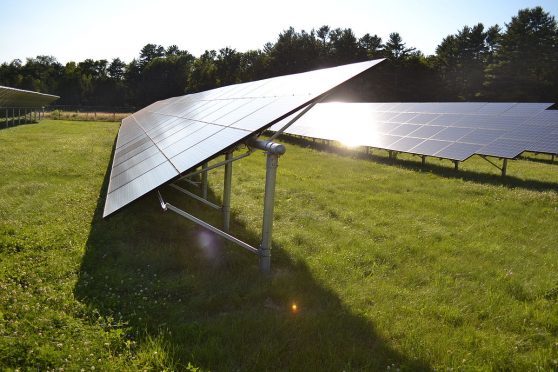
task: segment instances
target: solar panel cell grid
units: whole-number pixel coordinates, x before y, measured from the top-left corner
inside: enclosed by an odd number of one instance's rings
[[[467,135],[459,139],[458,142],[464,143],[481,144],[485,145],[492,142],[504,134],[504,131],[498,130],[475,129]]]
[[[408,137],[404,137],[399,140],[391,144],[389,147],[390,150],[398,151],[403,152],[410,152],[411,149],[419,144],[424,141],[424,139]]]
[[[487,145],[478,151],[479,154],[507,158],[514,158],[524,152],[528,146],[528,144],[522,141],[506,140],[499,139]]]
[[[460,120],[463,116],[462,114],[443,114],[429,122],[429,126],[430,125],[451,126]]]
[[[459,143],[454,142],[446,147],[435,153],[435,156],[448,159],[454,160],[461,161],[465,160],[475,154],[483,145]]]
[[[402,124],[397,127],[388,133],[392,135],[405,136],[413,132],[421,127],[421,126],[418,125]]]
[[[426,140],[419,144],[410,150],[413,153],[424,155],[434,156],[437,152],[450,145],[453,142],[444,141],[430,140]]]
[[[440,116],[439,114],[435,114],[423,113],[417,115],[408,121],[408,123],[417,124],[427,124],[434,120]]]
[[[431,137],[433,139],[449,141],[457,141],[467,135],[474,130],[469,128],[449,127],[442,127],[443,129]]]
[[[431,126],[425,125],[420,127],[416,130],[408,134],[408,136],[427,139],[435,135],[444,129],[444,127],[438,126]]]
[[[518,116],[532,116],[537,114],[545,110],[554,104],[551,103],[519,103],[503,113],[503,115]]]
[[[388,121],[400,123],[405,123],[413,118],[418,115],[415,113],[408,113],[404,112],[397,115],[395,116]]]

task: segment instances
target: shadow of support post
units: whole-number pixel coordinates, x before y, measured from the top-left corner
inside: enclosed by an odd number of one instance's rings
[[[351,312],[333,291],[324,287],[312,274],[304,263],[293,261],[286,251],[279,249],[274,252],[274,268],[270,276],[262,276],[252,255],[175,215],[163,213],[153,193],[137,201],[107,220],[101,219],[110,168],[108,167],[92,222],[74,295],[92,311],[108,317],[118,317],[125,325],[121,341],[135,340],[138,351],[150,346],[149,340],[157,340],[168,349],[168,358],[157,368],[184,369],[189,363],[207,370],[383,370],[389,366],[411,370],[431,370],[430,366],[421,360],[408,358],[389,346],[368,319]],[[194,201],[185,201],[179,192],[169,187],[164,194],[183,209],[194,209],[207,220],[217,223],[220,217]],[[245,241],[258,241],[257,232],[249,230],[233,213],[231,217],[231,229]],[[214,201],[216,197],[209,188],[208,197]]]

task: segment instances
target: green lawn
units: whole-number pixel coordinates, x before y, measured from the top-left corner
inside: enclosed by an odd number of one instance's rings
[[[287,152],[279,161],[271,277],[259,274],[257,257],[214,236],[174,214],[162,212],[154,194],[149,194],[106,221],[101,218],[112,150],[118,123],[44,121],[0,131],[0,369],[131,370],[141,369],[196,370],[428,370],[432,369],[495,370],[558,370],[558,164],[551,164],[542,156],[510,162],[506,180],[491,165],[477,157],[463,163],[458,173],[449,162],[430,159],[423,169],[418,158],[403,156],[392,164],[381,152],[371,157],[350,156],[287,143]],[[233,165],[233,233],[256,246],[260,232],[265,156],[259,152]],[[165,188],[167,200],[219,225],[218,214]],[[222,194],[222,170],[210,175],[212,197]]]

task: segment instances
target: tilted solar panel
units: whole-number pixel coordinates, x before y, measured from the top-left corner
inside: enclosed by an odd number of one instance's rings
[[[156,102],[124,119],[118,135],[104,211],[105,218],[136,199],[241,142],[321,97],[335,87],[371,68],[383,60],[375,60],[336,67],[224,87]]]
[[[0,108],[37,108],[45,106],[60,98],[59,96],[52,95],[35,92],[2,86],[0,86]]]
[[[558,110],[548,110],[552,103],[485,103],[481,102],[467,103],[346,103],[330,102],[318,104],[287,129],[285,133],[337,141],[354,146],[369,146],[390,150],[462,161],[475,154],[487,155],[506,158],[514,158],[525,151],[558,154]],[[278,131],[290,118],[286,118],[269,129]],[[327,127],[327,138],[323,135]]]

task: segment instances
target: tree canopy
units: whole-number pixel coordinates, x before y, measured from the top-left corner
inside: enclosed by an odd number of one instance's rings
[[[464,26],[454,34],[444,37],[433,55],[427,56],[405,42],[399,33],[393,31],[385,41],[375,34],[367,33],[358,37],[351,28],[336,28],[326,25],[307,31],[298,31],[291,27],[279,33],[276,41],[265,44],[262,49],[240,52],[228,46],[218,50],[207,50],[197,58],[175,45],[165,46],[149,43],[140,50],[138,57],[126,64],[118,57],[111,61],[87,59],[81,62],[69,62],[62,66],[53,56],[38,56],[25,61],[15,60],[0,64],[0,85],[60,95],[59,104],[71,105],[116,106],[140,107],[160,99],[237,83],[320,68],[384,57],[390,60],[354,83],[341,89],[336,99],[387,101],[439,101],[480,100],[507,101],[558,101],[558,27],[555,18],[540,7],[520,10],[503,29],[497,25],[486,27],[481,23],[471,26]]]

